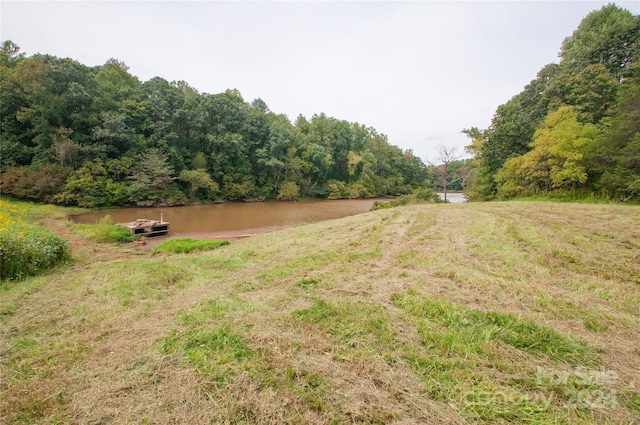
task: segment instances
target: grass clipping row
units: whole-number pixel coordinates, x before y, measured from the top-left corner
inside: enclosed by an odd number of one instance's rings
[[[0,422],[23,423],[416,424],[421,423],[620,424],[639,423],[640,403],[640,208],[627,206],[513,202],[509,203],[414,205],[382,210],[326,222],[310,224],[244,239],[207,251],[195,251],[188,255],[154,255],[145,251],[132,258],[77,262],[46,277],[36,278],[2,289],[0,304],[3,367],[0,400]]]

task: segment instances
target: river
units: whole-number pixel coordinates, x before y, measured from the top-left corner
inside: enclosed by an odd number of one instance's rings
[[[369,211],[375,201],[380,199],[356,199],[354,200],[327,200],[288,202],[226,203],[220,204],[160,208],[134,208],[107,210],[76,215],[70,217],[75,223],[94,224],[107,215],[111,216],[114,223],[123,223],[143,219],[160,220],[162,215],[163,220],[170,223],[171,233],[204,233],[218,235],[237,235],[258,233],[301,224],[339,218]]]
[[[458,192],[448,192],[447,195],[447,200],[451,203],[462,203],[467,201],[467,199],[464,193]],[[444,199],[444,194],[443,192],[439,192],[438,194],[441,199]]]

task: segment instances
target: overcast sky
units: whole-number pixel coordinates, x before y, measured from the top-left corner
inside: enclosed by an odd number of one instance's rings
[[[309,119],[315,112],[366,125],[388,136],[390,144],[414,151],[421,159],[435,161],[435,145],[458,146],[461,154],[468,139],[460,131],[473,126],[487,128],[497,107],[519,93],[544,65],[557,61],[562,40],[573,32],[586,14],[610,2],[606,1],[516,1],[310,2],[126,1],[16,2],[1,0],[1,40],[11,39],[28,55],[39,53],[72,58],[88,66],[104,64],[110,57],[124,61],[142,82],[156,76],[169,80],[184,80],[202,93],[218,93],[230,88],[238,89],[248,103],[259,96],[273,112],[286,114],[293,122],[300,113]],[[616,1],[618,5],[640,15],[639,1]]]

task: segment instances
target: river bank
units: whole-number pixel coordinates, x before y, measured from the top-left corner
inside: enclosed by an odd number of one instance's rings
[[[415,205],[366,213],[257,234],[209,252],[173,255],[138,252],[129,245],[102,245],[80,238],[62,218],[45,216],[40,222],[73,239],[74,261],[44,275],[0,287],[0,422],[9,424],[32,423],[307,423],[492,423],[625,424],[637,422],[640,395],[634,383],[640,382],[640,208],[620,205],[594,205],[539,202],[480,203]]]

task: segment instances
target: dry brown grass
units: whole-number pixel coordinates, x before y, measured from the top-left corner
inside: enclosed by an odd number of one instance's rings
[[[2,382],[0,400],[0,423],[193,423],[301,424],[348,423],[637,423],[640,403],[640,208],[627,206],[505,202],[501,203],[413,206],[381,211],[259,235],[204,254],[160,256],[90,243],[70,233],[61,220],[49,220],[49,226],[70,238],[78,261],[49,275],[4,286],[0,299]],[[481,311],[512,317],[516,323],[549,328],[568,341],[580,340],[587,347],[581,364],[516,347],[492,337],[493,327],[468,324]],[[540,367],[574,377],[582,367],[616,373],[615,382],[573,388],[589,395],[596,391],[615,393],[617,405],[567,408],[567,388],[546,387],[535,380]],[[493,395],[516,391],[555,397],[548,410],[540,412],[516,401],[503,412],[484,404],[479,412],[462,396],[484,391]],[[427,319],[393,300],[400,295],[416,303],[429,299],[450,309],[459,324],[443,316]],[[476,342],[471,331],[490,335]]]

